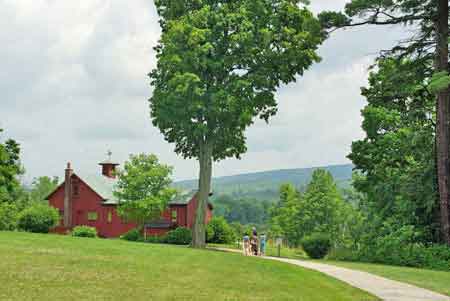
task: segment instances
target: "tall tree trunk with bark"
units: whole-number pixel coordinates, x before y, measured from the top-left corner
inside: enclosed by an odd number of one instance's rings
[[[437,99],[437,120],[436,131],[437,159],[437,171],[439,191],[440,213],[441,232],[443,241],[450,246],[450,230],[449,207],[449,176],[450,178],[449,154],[450,150],[449,145],[450,132],[449,99],[449,89],[447,88],[439,92]],[[436,21],[436,37],[437,41],[436,52],[436,72],[448,71],[448,40],[449,32],[448,27],[449,7],[448,0],[438,0],[438,15]]]
[[[211,189],[212,168],[212,164],[213,158],[212,153],[213,149],[211,145],[207,143],[203,143],[200,147],[199,160],[200,169],[199,180],[199,188],[197,196],[197,205],[194,225],[193,230],[192,246],[195,248],[204,248],[206,245],[206,235],[205,222],[208,200]]]

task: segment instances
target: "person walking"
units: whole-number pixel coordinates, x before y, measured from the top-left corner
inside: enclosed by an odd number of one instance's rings
[[[250,238],[246,233],[243,238],[243,252],[245,256],[251,255],[250,254]]]
[[[260,237],[260,248],[259,248],[260,250],[259,255],[261,256],[265,256],[266,242],[266,235],[263,233]]]
[[[252,254],[253,255],[257,256],[258,254],[258,237],[255,230],[252,235],[250,239],[251,248]]]

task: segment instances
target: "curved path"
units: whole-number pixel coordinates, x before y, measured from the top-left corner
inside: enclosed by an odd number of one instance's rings
[[[265,259],[280,261],[318,271],[340,280],[360,289],[368,292],[378,297],[383,300],[390,301],[450,301],[450,297],[436,293],[426,289],[421,288],[408,284],[388,279],[365,272],[310,261],[273,257],[261,257]],[[214,248],[217,250],[242,253],[237,250],[224,249],[220,248]]]

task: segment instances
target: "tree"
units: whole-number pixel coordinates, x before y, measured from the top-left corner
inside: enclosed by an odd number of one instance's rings
[[[301,237],[297,223],[297,216],[302,196],[295,188],[292,184],[283,184],[280,188],[280,197],[279,202],[272,207],[270,211],[270,232],[276,235],[282,235],[290,246],[296,246],[299,244]]]
[[[4,143],[0,143],[0,203],[6,202],[10,203],[15,202],[19,192],[20,188],[20,184],[17,178],[19,175],[23,174],[23,170],[20,163],[20,148],[18,143],[11,139],[7,139]],[[0,134],[4,131],[0,128]]]
[[[33,181],[31,189],[29,193],[29,196],[32,201],[44,201],[47,196],[56,189],[57,186],[59,181],[58,177],[55,177],[51,178],[47,176],[40,176],[42,177],[35,178]]]
[[[449,15],[449,7],[448,0],[400,0],[396,1],[374,0],[353,0],[346,5],[345,14],[333,12],[325,12],[318,16],[324,26],[331,28],[366,25],[366,24],[383,25],[402,24],[411,26],[414,32],[409,40],[396,46],[391,50],[382,52],[382,56],[394,56],[400,60],[408,57],[414,59],[434,60],[433,73],[441,76],[448,75],[449,69],[448,61]],[[436,105],[436,126],[435,130],[436,158],[436,168],[439,196],[441,237],[446,244],[450,245],[450,204],[449,200],[450,170],[449,161],[450,143],[450,116],[449,81],[443,81],[444,85],[437,90]],[[351,19],[357,17],[355,21]]]
[[[275,92],[279,86],[296,80],[296,75],[302,75],[319,57],[315,52],[325,37],[317,19],[305,8],[299,8],[298,1],[286,0],[201,0],[174,1],[168,0],[156,0],[162,31],[162,37],[156,49],[158,62],[157,68],[150,73],[151,83],[154,89],[150,102],[151,113],[153,124],[159,128],[168,142],[175,143],[175,151],[186,158],[197,158],[200,167],[199,180],[198,206],[193,231],[193,246],[205,247],[205,230],[204,217],[211,186],[212,163],[230,157],[238,158],[246,151],[244,131],[259,117],[267,122],[277,111]]]
[[[367,196],[362,204],[363,210],[374,224],[375,234],[379,235],[379,228],[384,223],[396,223],[393,229],[405,226],[413,226],[423,234],[417,237],[418,242],[426,243],[439,241],[439,225],[435,217],[439,209],[436,199],[437,191],[436,178],[434,133],[435,129],[435,102],[434,95],[430,93],[427,84],[432,76],[432,61],[425,59],[412,60],[408,59],[398,60],[394,58],[386,58],[378,61],[376,70],[369,74],[369,87],[362,89],[362,95],[366,98],[368,105],[362,110],[363,122],[362,127],[366,134],[366,138],[353,142],[349,157],[361,173],[354,180],[354,186]]]
[[[171,181],[170,176],[172,172],[172,167],[159,163],[158,158],[154,155],[138,154],[140,155],[130,155],[129,161],[125,162],[124,169],[118,172],[118,181],[114,193],[116,197],[120,200],[118,208],[119,215],[125,220],[134,222],[138,224],[139,228],[144,230],[144,236],[146,235],[144,227],[145,223],[158,218],[167,207],[168,203],[175,193],[174,189],[170,188]]]

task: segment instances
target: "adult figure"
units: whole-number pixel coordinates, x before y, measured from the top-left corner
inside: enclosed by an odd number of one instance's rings
[[[265,256],[266,240],[266,235],[263,233],[260,237],[260,249],[259,247],[260,251],[260,256]]]

